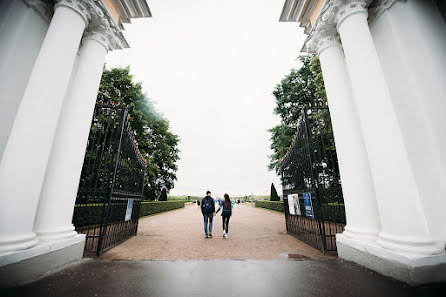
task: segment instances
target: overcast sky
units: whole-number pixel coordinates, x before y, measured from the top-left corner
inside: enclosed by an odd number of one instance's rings
[[[268,171],[268,156],[271,152],[268,129],[279,123],[279,119],[273,113],[275,102],[272,93],[275,85],[297,64],[295,60],[303,43],[304,35],[296,23],[282,23],[278,21],[284,0],[147,0],[154,17],[147,19],[139,19],[126,26],[125,35],[132,48],[109,53],[107,57],[107,67],[130,65],[131,71],[137,81],[142,81],[143,89],[156,104],[157,109],[169,120],[173,132],[181,137],[178,179],[170,195],[203,195],[208,188],[217,196],[227,192],[230,196],[254,194],[269,194],[271,182],[275,184],[277,190],[281,193],[280,179],[274,172]]]

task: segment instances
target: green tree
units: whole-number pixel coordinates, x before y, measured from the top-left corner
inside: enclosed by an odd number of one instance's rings
[[[142,91],[141,82],[134,82],[129,67],[121,68],[104,69],[98,95],[98,101],[118,103],[125,106],[129,111],[131,127],[135,133],[135,138],[138,144],[140,151],[147,161],[146,175],[144,195],[145,199],[153,200],[161,194],[162,188],[168,191],[173,188],[176,177],[177,166],[176,162],[179,158],[179,148],[178,150],[179,137],[170,131],[169,123],[162,114],[158,113],[153,103]]]
[[[280,198],[273,183],[272,182],[271,186],[270,201],[280,201]]]
[[[325,89],[319,60],[316,56],[310,55],[302,55],[297,59],[301,64],[300,69],[292,69],[290,73],[284,77],[280,83],[274,89],[273,94],[276,100],[276,105],[274,112],[281,118],[281,123],[268,131],[271,133],[271,148],[273,152],[269,157],[270,161],[269,166],[269,170],[275,170],[278,174],[280,165],[280,159],[284,156],[292,142],[302,105],[318,101],[326,101]]]

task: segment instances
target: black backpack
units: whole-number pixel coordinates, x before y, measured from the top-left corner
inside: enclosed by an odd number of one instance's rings
[[[202,211],[204,214],[208,214],[213,212],[212,205],[212,199],[210,197],[206,197],[202,199]]]

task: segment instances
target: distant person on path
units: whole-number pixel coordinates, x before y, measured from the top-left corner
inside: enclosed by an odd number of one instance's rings
[[[197,200],[197,204],[199,210],[200,208],[200,200]]]
[[[232,204],[228,194],[224,194],[225,200],[217,211],[216,213],[218,213],[222,208],[222,218],[223,232],[222,237],[227,239],[228,238],[229,220],[232,214]]]
[[[205,238],[212,238],[212,233],[213,217],[215,214],[215,204],[214,199],[210,196],[212,192],[208,191],[206,193],[206,197],[203,198],[201,202],[201,208],[204,219],[204,224]],[[208,231],[208,221],[209,223],[209,234]]]
[[[218,206],[218,210],[215,212],[218,213],[218,211],[222,208],[224,200],[219,198],[215,198],[217,199],[214,199],[216,207]]]

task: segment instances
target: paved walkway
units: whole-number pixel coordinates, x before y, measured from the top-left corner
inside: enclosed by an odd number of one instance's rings
[[[222,220],[219,213],[214,219],[213,239],[204,239],[203,218],[200,210],[193,204],[183,209],[177,210],[145,218],[140,220],[138,230],[138,236],[134,237],[105,253],[100,259],[105,260],[180,260],[205,259],[274,259],[287,258],[289,254],[319,260],[330,258],[319,251],[303,243],[285,232],[285,220],[283,214],[263,209],[247,206],[236,207],[230,220],[229,229],[229,238],[224,240],[221,236],[222,232]]]

